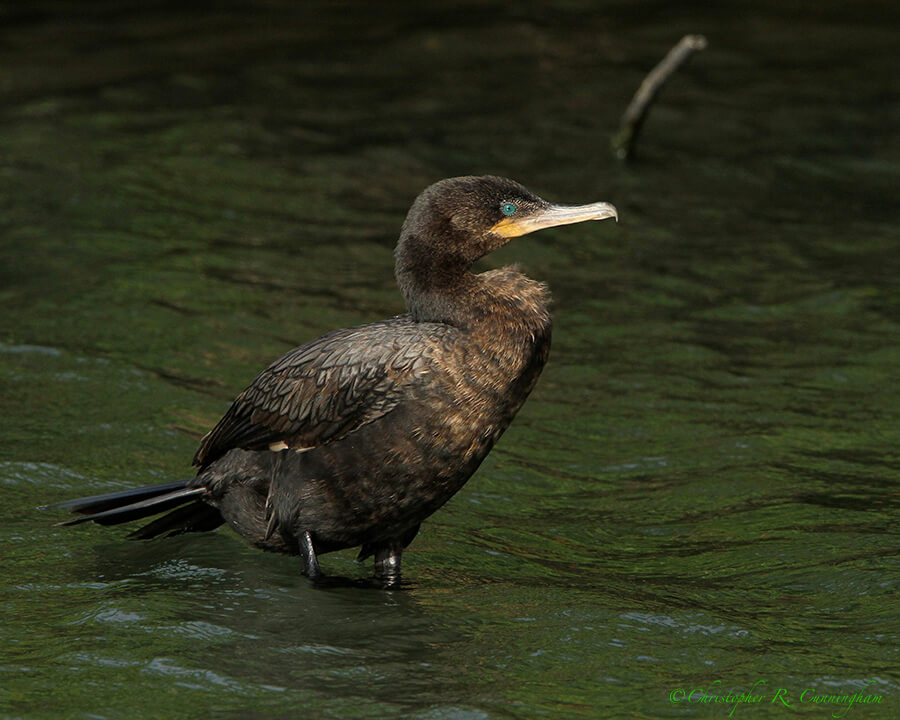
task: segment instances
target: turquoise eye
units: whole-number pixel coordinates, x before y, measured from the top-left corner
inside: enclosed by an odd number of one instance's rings
[[[515,204],[507,202],[501,205],[501,211],[504,215],[509,216],[513,215],[517,210],[517,208]]]

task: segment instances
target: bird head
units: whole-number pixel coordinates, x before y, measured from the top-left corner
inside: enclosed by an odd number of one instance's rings
[[[615,206],[605,202],[574,206],[553,204],[539,197],[517,182],[497,176],[466,176],[442,180],[425,189],[415,201],[406,218],[397,249],[398,262],[405,252],[420,257],[424,252],[434,261],[450,267],[460,265],[467,268],[476,260],[506,244],[510,239],[546,228],[591,220],[618,218]]]

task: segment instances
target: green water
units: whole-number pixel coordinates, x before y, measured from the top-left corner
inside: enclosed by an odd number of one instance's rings
[[[685,701],[678,691],[752,692],[765,700],[735,709],[734,718],[900,717],[896,532],[900,462],[900,163],[896,5],[885,3],[732,3],[715,6],[642,2],[355,4],[271,2],[189,10],[176,3],[46,2],[0,7],[0,480],[2,491],[0,714],[5,718],[415,718],[426,720],[525,718],[727,718],[734,705]],[[124,528],[57,528],[36,506],[54,500],[185,477],[198,440],[260,368],[286,350],[333,328],[389,316],[403,309],[392,278],[392,248],[406,209],[420,189],[443,176],[486,172],[511,176],[553,201],[614,201],[622,221],[562,228],[522,238],[486,260],[485,268],[516,261],[555,292],[555,331],[552,361],[514,424],[470,483],[427,523],[404,558],[408,586],[400,591],[310,587],[297,559],[255,552],[229,531],[146,543],[127,542]],[[670,83],[644,129],[637,163],[621,167],[607,149],[619,116],[646,71],[686,32],[705,32],[711,46]],[[324,571],[353,578],[370,573],[347,552],[324,556]],[[816,704],[811,695],[881,694],[881,704]]]

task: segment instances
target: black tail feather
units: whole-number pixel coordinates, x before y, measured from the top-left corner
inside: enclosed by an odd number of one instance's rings
[[[129,538],[140,539],[150,539],[162,535],[167,537],[188,532],[201,532],[213,530],[223,524],[224,520],[217,509],[199,500],[176,508],[165,515],[136,530],[129,534]]]
[[[42,509],[68,509],[80,516],[57,524],[63,526],[74,525],[89,521],[104,525],[115,525],[159,514],[168,511],[168,513],[131,533],[131,537],[145,539],[166,535],[213,530],[225,522],[218,510],[197,499],[207,491],[203,487],[188,487],[188,481],[176,481],[157,485],[125,490],[106,494],[85,497],[43,507]]]
[[[68,509],[72,512],[81,513],[98,513],[171,492],[186,487],[186,481],[176,481],[168,483],[124,490],[106,494],[83,497],[59,503],[43,506],[39,509]]]
[[[193,498],[206,492],[205,488],[183,488],[166,494],[154,496],[147,499],[113,508],[104,511],[86,515],[56,524],[63,526],[75,525],[88,521],[92,521],[102,525],[116,525],[156,514],[183,504]]]

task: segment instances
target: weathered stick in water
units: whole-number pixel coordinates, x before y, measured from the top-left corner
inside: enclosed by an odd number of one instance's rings
[[[612,150],[619,159],[625,160],[634,155],[636,139],[652,104],[662,87],[673,73],[695,53],[706,48],[707,42],[703,35],[686,35],[672,48],[666,56],[645,78],[622,117],[619,130],[612,139]]]

